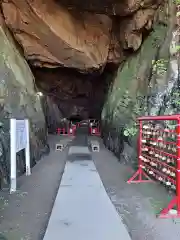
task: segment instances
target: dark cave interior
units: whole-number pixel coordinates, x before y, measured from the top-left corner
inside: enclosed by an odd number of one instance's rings
[[[75,121],[79,121],[91,118],[100,120],[102,108],[104,103],[110,86],[112,82],[113,76],[116,68],[109,65],[104,70],[102,73],[98,73],[84,74],[80,73],[73,69],[67,68],[44,68],[30,67],[33,73],[35,78],[37,88],[45,95],[50,97],[53,102],[57,105],[63,117],[64,118]]]
[[[101,114],[110,86],[112,86],[118,68],[120,64],[119,62],[113,62],[109,61],[111,62],[107,62],[105,67],[88,73],[83,73],[73,68],[59,67],[50,68],[46,67],[36,67],[32,65],[32,62],[28,62],[31,69],[35,78],[36,86],[45,96],[49,96],[52,102],[54,102],[58,107],[63,118],[65,118],[71,121],[79,121],[87,119],[101,119]],[[129,48],[123,50],[123,57],[121,61],[121,65],[129,57],[138,52],[140,48],[135,51],[133,48],[129,47]],[[120,21],[126,17],[112,16],[113,24],[113,31],[117,33],[120,26]],[[148,29],[144,28],[146,29],[141,30],[142,34],[142,42],[148,37],[152,29]]]

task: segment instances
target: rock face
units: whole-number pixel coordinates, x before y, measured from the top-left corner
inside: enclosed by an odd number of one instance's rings
[[[9,118],[28,118],[30,121],[30,128],[31,160],[32,165],[47,151],[46,134],[46,127],[44,115],[40,102],[40,100],[37,96],[34,86],[34,78],[32,74],[28,65],[18,50],[11,36],[5,27],[1,18],[0,20],[0,89],[0,125],[1,123],[0,132],[0,182],[1,186],[9,181],[10,162],[10,158],[9,123]],[[17,156],[17,175],[24,173],[25,167],[25,161],[23,152],[19,152]]]
[[[158,4],[162,2],[162,0],[105,0],[99,1],[93,0],[89,1],[77,0],[58,0],[59,3],[64,5],[70,9],[78,9],[82,11],[89,11],[97,13],[106,14],[112,16],[125,16],[130,15],[135,12],[139,9],[150,8],[156,8]]]
[[[111,19],[105,15],[96,15],[89,13],[78,13],[70,12],[66,9],[60,6],[56,1],[50,0],[45,1],[41,0],[35,1],[27,0],[23,1],[9,0],[2,2],[2,8],[6,23],[12,31],[16,39],[23,47],[26,59],[32,64],[36,66],[53,67],[62,66],[72,68],[76,68],[81,71],[94,69],[98,69],[104,66],[106,62],[108,54],[110,41]]]
[[[52,97],[47,96],[45,97],[44,97],[42,102],[43,108],[45,115],[45,117],[47,125],[47,129],[48,133],[52,134],[56,134],[57,132],[57,128],[61,127],[61,121],[63,118],[63,116],[59,109],[57,105],[53,99]]]
[[[7,25],[14,35],[15,38],[23,48],[25,57],[31,65],[35,66],[52,68],[61,66],[69,68],[74,68],[81,72],[101,71],[107,63],[111,63],[120,64],[125,58],[125,53],[128,49],[137,50],[140,46],[142,42],[144,32],[151,29],[155,12],[158,6],[161,1],[149,0],[140,0],[108,1],[106,0],[98,2],[90,2],[76,0],[69,2],[59,2],[55,0],[26,0],[22,1],[10,0],[2,0],[1,7]],[[121,18],[125,15],[125,19]]]
[[[146,31],[151,30],[154,18],[155,13],[155,9],[150,9],[152,8],[148,9],[141,9],[135,13],[134,13],[132,17],[125,18],[125,20],[122,20],[121,24],[120,25],[120,38],[123,49],[127,49],[132,48],[135,52],[141,46],[142,42],[143,33],[146,29]]]
[[[178,33],[175,28],[175,7],[172,1],[165,1],[162,9],[156,15],[156,23],[153,27],[153,30],[142,45],[138,53],[126,60],[125,64],[119,68],[113,87],[109,92],[108,97],[103,109],[102,116],[104,128],[104,140],[106,145],[122,160],[128,161],[135,164],[137,163],[136,153],[137,155],[136,145],[137,135],[133,136],[133,131],[137,129],[134,124],[138,116],[147,115],[166,115],[180,112],[178,103],[177,106],[172,102],[177,102],[178,98],[174,101],[173,93],[180,94],[178,84],[178,68],[177,57],[174,55],[175,47],[179,40]],[[163,70],[153,67],[152,62],[153,61],[157,62],[159,59],[163,65]],[[124,131],[125,129],[130,132],[129,136],[125,136]],[[144,24],[142,21],[140,24]]]
[[[104,105],[102,116],[104,127],[104,138],[109,148],[118,155],[123,152],[123,146],[125,146],[124,155],[129,149],[129,144],[135,138],[125,137],[123,133],[125,127],[131,126],[138,113],[134,112],[134,108],[145,103],[149,114],[157,114],[166,112],[162,105],[163,99],[172,88],[176,88],[176,77],[155,74],[152,65],[152,60],[165,59],[165,61],[170,59],[169,47],[172,37],[172,11],[171,0],[105,0],[101,1],[63,0],[18,0],[1,0],[0,6],[6,25],[23,50],[24,56],[31,66],[37,85],[47,96],[42,100],[48,128],[54,131],[53,127],[58,125],[61,117],[69,118],[77,115],[83,118],[93,117],[99,118],[104,100],[107,104]],[[3,28],[0,35],[2,72],[1,91],[1,117],[3,124],[7,126],[5,133],[9,131],[7,119],[11,116],[29,117],[31,121],[31,143],[36,153],[35,159],[44,151],[45,141],[45,120],[39,99],[35,95],[32,74],[27,65],[18,52],[8,33],[4,33]],[[122,63],[106,99],[105,95],[109,81],[106,75],[97,75],[112,66]],[[1,167],[1,171],[4,175],[3,179],[7,179],[8,172]],[[172,62],[168,67],[170,73],[175,66]],[[170,105],[171,112],[175,111],[167,99],[165,103]],[[25,164],[21,161],[23,169]],[[135,156],[134,149],[131,153]],[[8,96],[7,92],[11,92]]]
[[[95,118],[100,119],[101,112],[108,89],[108,82],[105,77],[97,75],[97,76],[91,74],[85,75],[79,73],[79,72],[66,69],[52,69],[32,68],[34,75],[36,79],[37,85],[41,91],[50,96],[53,100],[58,106],[61,111],[63,117],[68,118],[78,115],[83,119],[91,118]],[[52,116],[56,116],[56,113],[53,113]],[[58,121],[54,119],[54,123]],[[59,111],[57,108],[57,114]]]

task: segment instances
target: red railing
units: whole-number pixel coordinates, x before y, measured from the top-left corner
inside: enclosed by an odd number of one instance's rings
[[[173,218],[177,217],[180,218],[180,115],[173,115],[169,116],[152,116],[142,117],[138,118],[139,124],[138,152],[138,169],[132,177],[128,181],[128,183],[132,183],[151,182],[155,179],[166,185],[168,187],[176,191],[176,195],[170,202],[167,207],[163,209],[159,215],[160,218]],[[174,121],[177,123],[174,130],[167,129],[169,128],[162,129],[162,125],[157,126],[156,121]],[[176,207],[176,210],[172,212],[172,208]],[[170,139],[168,142],[168,137]]]
[[[101,136],[100,130],[99,126],[97,127],[90,127],[90,134],[93,136]]]
[[[100,125],[99,121],[95,119],[86,119],[88,120],[84,120],[78,123],[77,127],[79,127],[82,125],[80,124],[87,123],[89,129],[90,135],[95,136],[101,136]]]
[[[58,135],[66,135],[71,136],[73,135],[74,137],[76,129],[80,127],[81,126],[81,122],[73,126],[68,128],[63,127],[61,128],[57,128],[57,131],[56,131]],[[89,126],[89,130],[91,135],[94,136],[101,136],[100,128],[100,124],[98,123],[94,126]]]
[[[74,127],[71,127],[67,129],[65,127],[63,128],[57,128],[57,135],[72,136],[76,135],[75,134],[76,128],[76,126],[72,126]]]

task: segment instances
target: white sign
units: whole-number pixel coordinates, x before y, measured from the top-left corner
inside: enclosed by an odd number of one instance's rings
[[[27,119],[23,120],[10,119],[10,138],[11,156],[10,160],[11,162],[11,174],[10,172],[11,186],[10,191],[11,193],[16,191],[16,175],[17,170],[16,163],[16,154],[23,149],[25,149],[26,171],[26,176],[31,175],[30,162],[30,153],[29,134],[29,122]]]
[[[25,120],[16,120],[16,152],[20,152],[19,151],[26,148],[27,142],[27,138],[26,134],[27,130],[26,128],[26,124]]]

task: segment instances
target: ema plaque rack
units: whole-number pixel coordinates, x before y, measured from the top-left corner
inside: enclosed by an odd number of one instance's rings
[[[138,169],[136,173],[128,180],[128,183],[132,183],[151,182],[154,180],[158,181],[168,188],[169,188],[175,191],[176,195],[169,204],[167,208],[163,209],[159,215],[160,218],[172,218],[176,217],[180,218],[180,115],[173,115],[171,116],[162,116],[142,117],[138,119],[139,121],[138,155]],[[163,122],[172,121],[176,124],[173,130],[162,126],[167,126]],[[173,211],[171,210],[175,207],[177,208]]]

